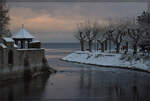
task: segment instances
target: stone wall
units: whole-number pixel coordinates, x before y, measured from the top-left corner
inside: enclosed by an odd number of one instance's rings
[[[43,65],[42,61],[44,57],[44,49],[28,49],[30,50],[22,49],[18,49],[16,52],[14,62],[14,66],[17,67],[26,67],[24,69],[28,68],[37,67],[41,67]]]
[[[42,70],[44,68],[48,68],[48,65],[46,61],[45,63],[45,56],[44,49],[11,49],[5,48],[7,49],[0,49],[0,80],[13,78],[20,77],[24,76],[25,74],[32,73]]]

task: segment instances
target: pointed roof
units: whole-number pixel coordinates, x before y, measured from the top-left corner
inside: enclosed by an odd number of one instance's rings
[[[12,38],[17,39],[31,39],[35,38],[35,37],[31,35],[28,31],[23,28],[23,25],[22,27],[19,32],[18,32],[12,36]]]

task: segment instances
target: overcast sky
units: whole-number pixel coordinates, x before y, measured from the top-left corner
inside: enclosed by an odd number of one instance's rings
[[[93,3],[83,2],[76,2],[78,3],[72,2],[10,2],[9,5],[10,10],[9,14],[11,19],[10,24],[10,28],[13,33],[16,33],[20,28],[23,23],[25,27],[31,34],[32,34],[39,39],[46,42],[76,42],[76,40],[73,36],[74,32],[76,28],[76,24],[81,22],[87,19],[91,19],[95,21],[97,21],[102,24],[104,24],[108,23],[108,19],[113,18],[111,19],[122,18],[134,18],[138,15],[139,15],[145,10],[147,10],[147,4],[141,2],[137,3],[131,2],[121,2],[123,3],[117,2],[113,3],[109,2],[97,2]]]

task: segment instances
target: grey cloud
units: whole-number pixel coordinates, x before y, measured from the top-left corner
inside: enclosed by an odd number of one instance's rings
[[[37,17],[41,18],[42,15],[48,15],[48,17],[52,18],[52,20],[58,20],[62,21],[63,20],[67,22],[67,24],[64,24],[64,31],[55,31],[39,29],[35,31],[35,29],[30,28],[30,29],[33,33],[36,32],[41,34],[35,34],[40,40],[53,41],[75,41],[75,39],[73,37],[73,31],[67,30],[67,27],[73,26],[71,27],[76,28],[72,25],[74,24],[72,21],[76,22],[84,20],[87,18],[92,19],[99,20],[103,20],[107,19],[111,17],[112,18],[131,17],[135,17],[140,14],[143,10],[147,10],[147,4],[142,2],[137,3],[135,2],[124,2],[122,3],[118,2],[114,3],[110,2],[100,2],[96,3],[92,2],[93,3],[83,2],[75,2],[77,3],[70,2],[64,3],[66,2],[36,2],[38,3],[30,2],[11,2],[9,3],[10,11],[11,11],[10,16],[19,17],[24,18],[24,20],[33,19]],[[43,18],[47,18],[47,16],[43,16],[45,17]],[[16,26],[15,25],[14,22],[12,25]],[[27,9],[27,11],[24,10]],[[44,26],[40,27],[43,28],[43,27]],[[60,27],[58,26],[57,26],[58,28]]]
[[[128,16],[128,17],[137,15],[139,13],[142,11],[147,9],[147,4],[145,3],[126,2],[124,3],[103,3],[68,3],[46,3],[42,2],[44,3],[16,3],[12,4],[12,6],[10,4],[10,8],[12,7],[16,7],[21,8],[21,7],[30,8],[35,12],[39,14],[47,13],[48,14],[53,17],[53,16],[62,17],[74,17],[79,16],[83,17],[88,16],[92,16],[104,18],[109,17],[124,17]]]

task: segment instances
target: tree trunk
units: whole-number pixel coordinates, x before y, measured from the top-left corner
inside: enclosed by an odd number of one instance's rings
[[[104,52],[104,43],[102,41],[101,46],[101,51]]]
[[[89,47],[89,51],[92,52],[92,40],[89,40],[88,43]]]
[[[111,40],[109,40],[109,52],[111,52]]]
[[[97,52],[99,50],[99,46],[97,41],[96,45],[97,43]]]
[[[126,42],[126,50],[128,53],[128,42]]]
[[[116,46],[116,53],[119,53],[120,51],[120,43],[117,43]]]
[[[137,54],[137,46],[136,43],[133,47],[134,51],[133,50],[133,55]]]
[[[105,50],[107,50],[107,40],[105,40]]]
[[[82,40],[80,40],[80,43],[81,51],[84,51],[84,41]]]

